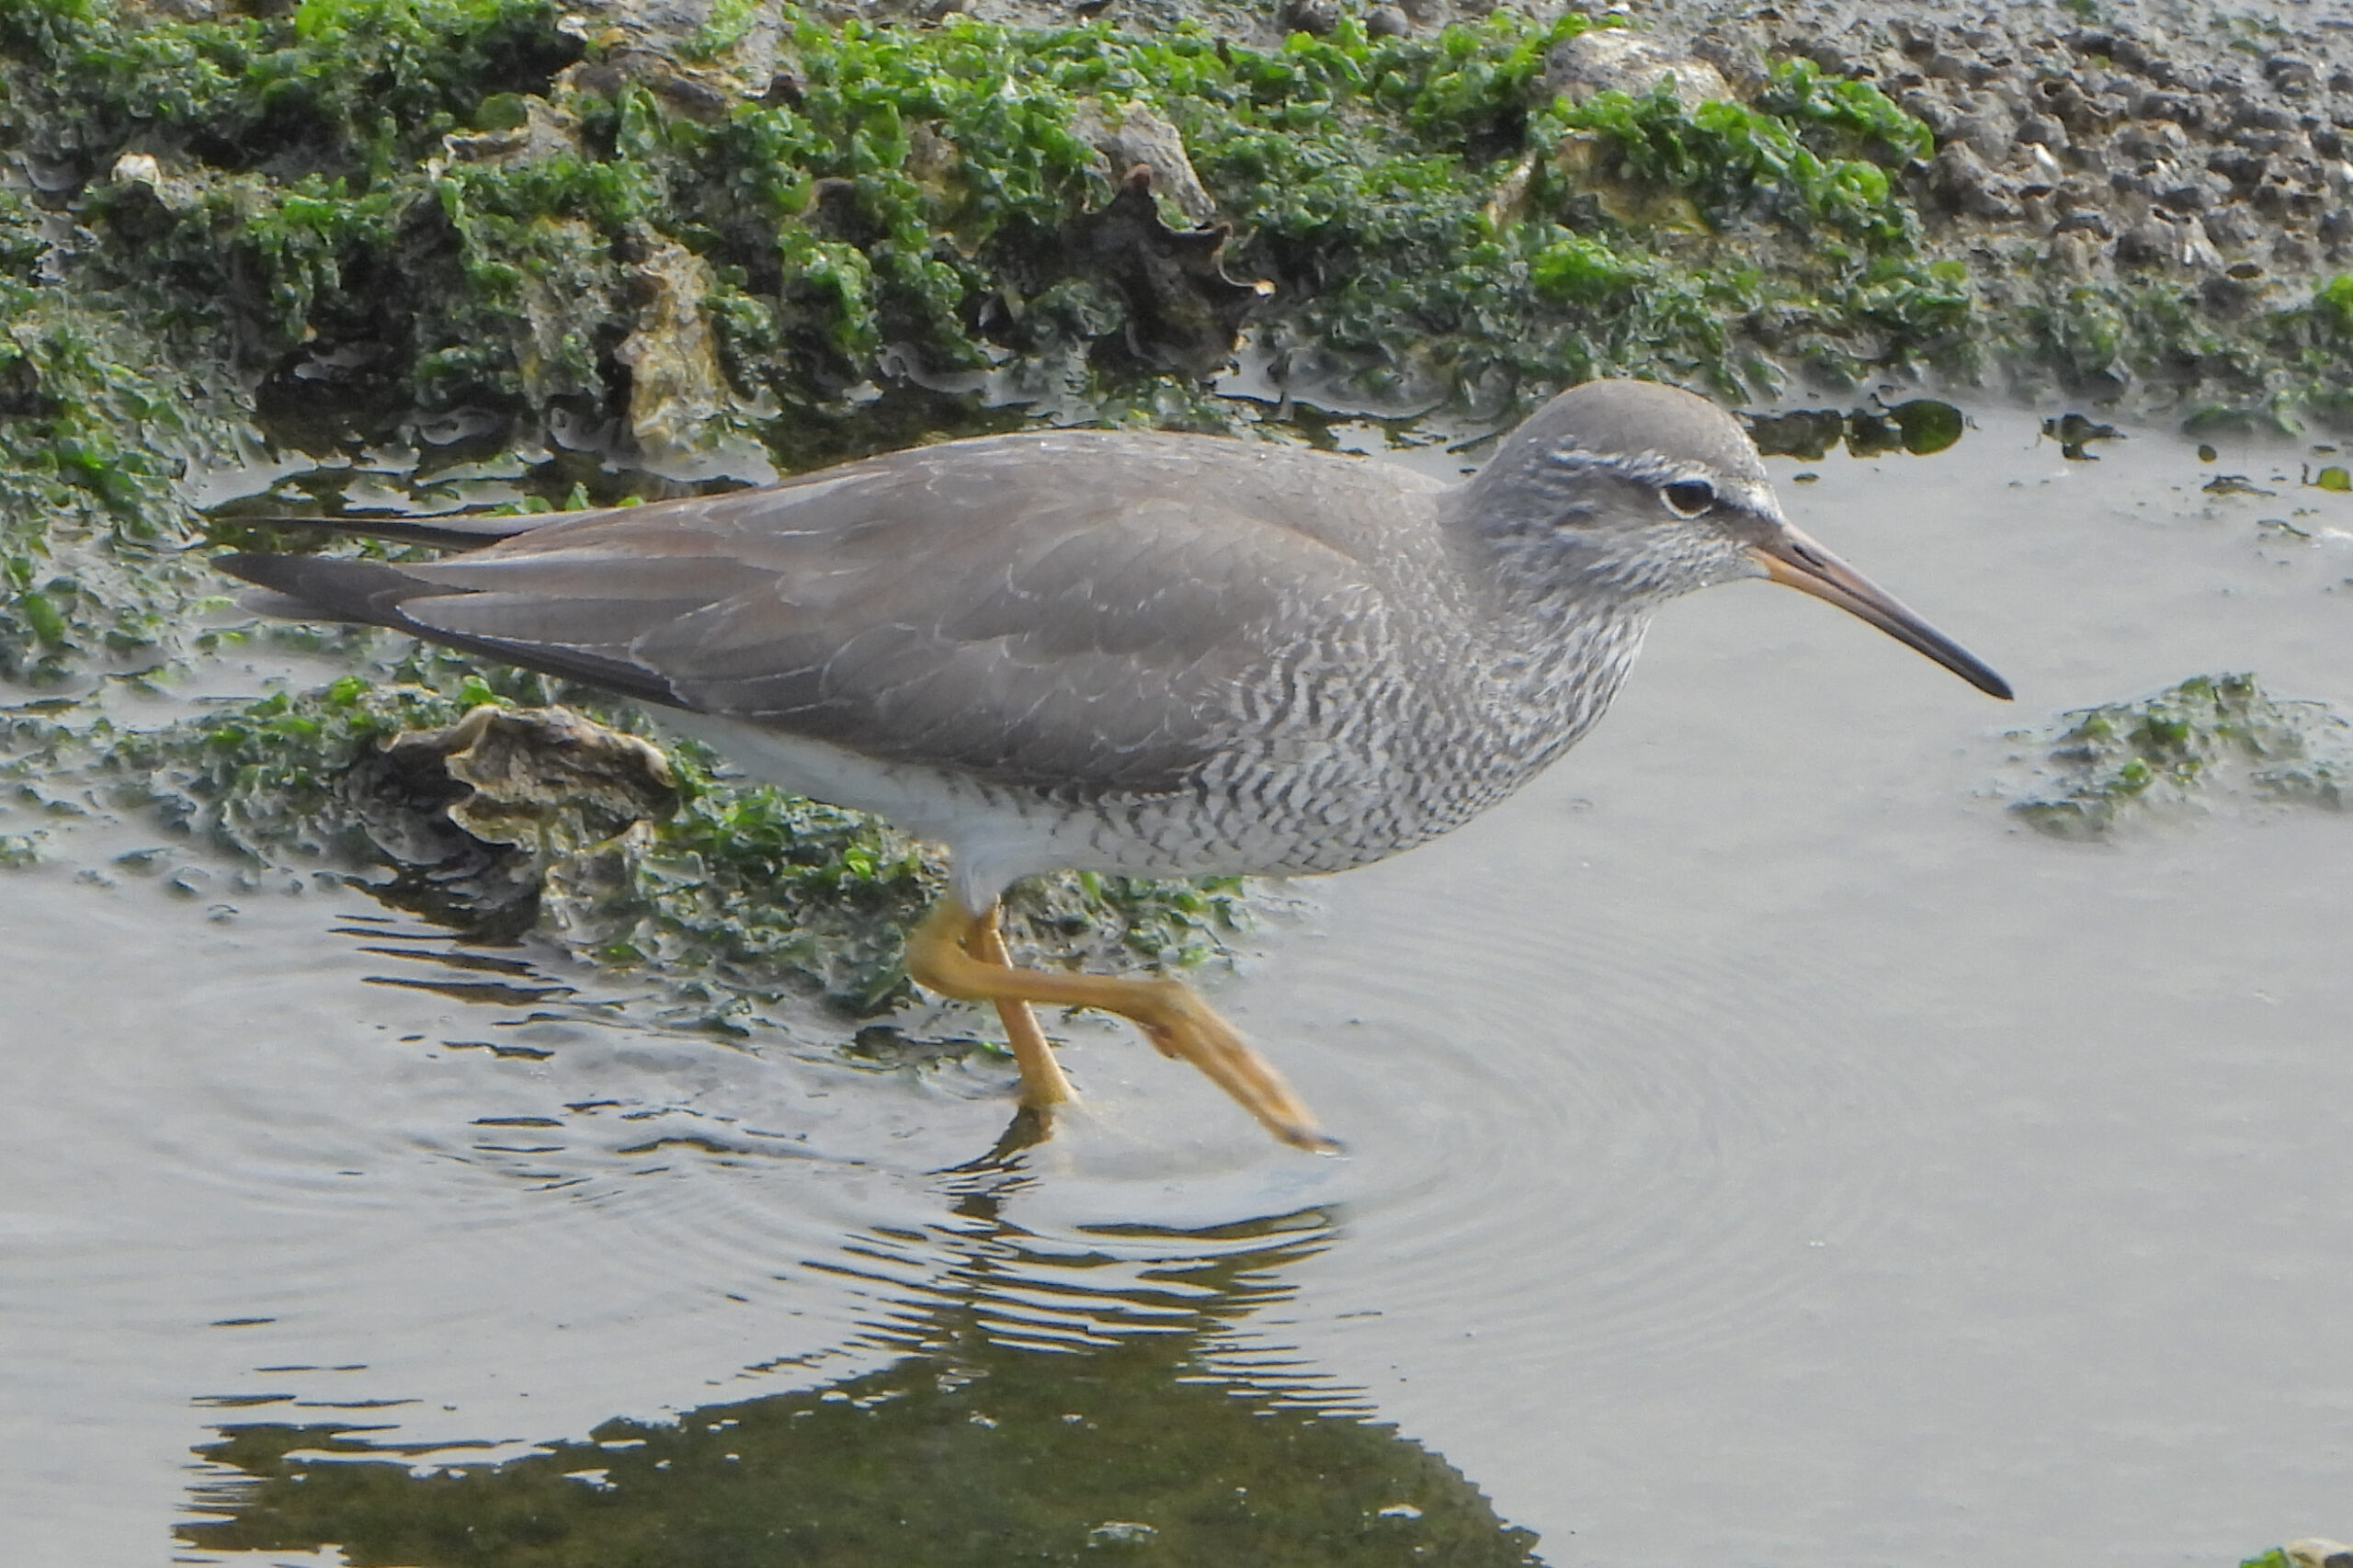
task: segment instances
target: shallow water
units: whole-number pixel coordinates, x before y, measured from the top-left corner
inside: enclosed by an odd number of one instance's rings
[[[2022,696],[2006,710],[1829,608],[1757,585],[1676,606],[1611,718],[1544,781],[1438,846],[1324,883],[1217,994],[1350,1145],[1333,1161],[1273,1147],[1212,1090],[1108,1024],[1059,1026],[1088,1108],[1009,1169],[969,1168],[1005,1125],[1006,1074],[985,1062],[883,1070],[773,1039],[742,1046],[669,1029],[627,982],[530,953],[470,951],[343,887],[180,900],[128,873],[103,888],[56,864],[0,876],[0,944],[13,968],[0,1025],[0,1481],[10,1562],[1001,1562],[1017,1546],[1055,1560],[1519,1562],[1582,1563],[2226,1562],[2293,1535],[2353,1533],[2353,1028],[2347,820],[2222,800],[2210,814],[2084,846],[2025,831],[1994,795],[2018,726],[2220,669],[2353,708],[2353,498],[2294,484],[2307,448],[2135,435],[2072,463],[2022,415],[1996,413],[1940,457],[1773,460],[1792,516],[2003,670]],[[94,826],[85,865],[155,836]],[[2274,497],[2204,494],[2217,472],[2245,473]]]

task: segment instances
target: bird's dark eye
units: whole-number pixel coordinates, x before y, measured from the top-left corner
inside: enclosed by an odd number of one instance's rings
[[[1716,494],[1711,483],[1699,480],[1688,480],[1672,483],[1662,487],[1661,495],[1667,508],[1679,517],[1688,518],[1697,517],[1714,505]]]

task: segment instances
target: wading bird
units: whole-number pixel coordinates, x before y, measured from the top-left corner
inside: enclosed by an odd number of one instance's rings
[[[2011,695],[2000,676],[1785,520],[1755,447],[1733,418],[1698,396],[1652,382],[1602,381],[1561,393],[1509,434],[1474,478],[1452,485],[1399,466],[1279,445],[1190,435],[1051,430],[961,440],[863,460],[760,488],[630,507],[404,529],[464,552],[417,564],[304,554],[229,554],[220,564],[267,591],[274,612],[374,624],[648,702],[755,776],[822,801],[876,813],[950,850],[952,885],[908,939],[909,974],[945,996],[995,1003],[1011,1037],[1025,1107],[1042,1114],[1073,1096],[1029,1005],[1097,1007],[1131,1019],[1162,1051],[1194,1063],[1288,1143],[1328,1148],[1311,1114],[1273,1069],[1184,983],[1011,967],[996,926],[998,895],[1016,879],[1066,868],[1163,876],[1330,872],[1375,861],[1445,833],[1522,786],[1587,732],[1618,692],[1659,605],[1708,585],[1767,576],[1848,609],[1998,698]]]

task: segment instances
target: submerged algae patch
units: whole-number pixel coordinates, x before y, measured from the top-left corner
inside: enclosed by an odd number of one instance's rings
[[[2154,696],[2072,712],[2046,733],[2021,733],[2035,776],[2017,789],[2009,809],[2041,832],[2066,838],[2098,839],[2136,816],[2192,807],[2219,794],[2236,790],[2274,801],[2314,804],[2339,810],[2353,804],[2353,725],[2324,703],[2273,698],[2249,674],[2195,676]]]

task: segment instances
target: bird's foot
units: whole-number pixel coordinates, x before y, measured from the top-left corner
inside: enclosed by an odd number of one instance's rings
[[[1162,1053],[1191,1063],[1222,1088],[1281,1142],[1313,1152],[1336,1153],[1340,1146],[1318,1129],[1313,1114],[1268,1063],[1190,987],[1176,980],[1150,980],[1014,968],[1006,960],[994,910],[979,916],[967,912],[950,895],[930,912],[907,941],[907,970],[915,982],[952,998],[996,1003],[1023,1072],[1023,1105],[1049,1116],[1053,1106],[1076,1098],[1030,1013],[1030,1004],[1091,1007],[1118,1014],[1136,1024]]]

